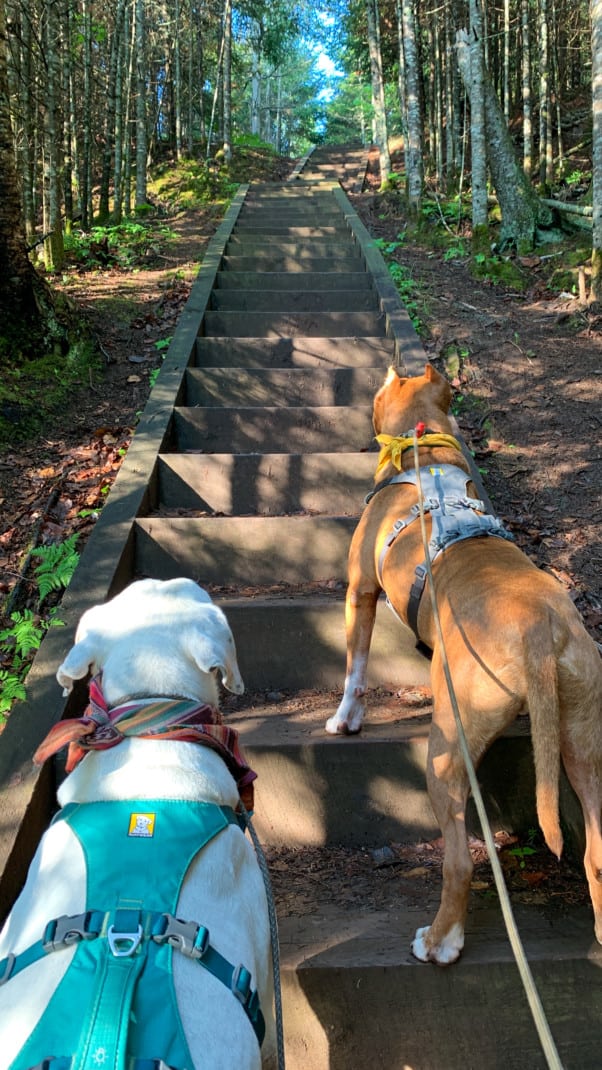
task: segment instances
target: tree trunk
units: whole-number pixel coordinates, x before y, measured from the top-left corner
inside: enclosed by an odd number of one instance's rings
[[[44,258],[46,270],[50,272],[60,271],[64,260],[64,248],[61,213],[59,151],[63,140],[59,138],[59,127],[58,101],[60,81],[60,67],[58,54],[59,38],[56,2],[50,2],[46,8],[45,39],[45,47],[47,70],[47,79],[44,118],[45,196],[47,207],[45,214],[47,221],[44,238]]]
[[[591,298],[596,301],[602,301],[602,0],[591,0],[592,86],[593,124],[592,138],[593,198],[592,264],[591,283]]]
[[[19,364],[25,359],[41,355],[59,340],[61,329],[55,315],[50,291],[44,282],[36,273],[28,257],[20,196],[14,156],[7,71],[7,45],[4,0],[0,0],[0,363]]]
[[[386,113],[380,41],[380,34],[378,0],[366,0],[366,7],[371,76],[373,114],[375,130],[375,142],[379,150],[381,189],[388,188],[391,165],[388,144],[388,133]]]
[[[539,170],[541,187],[549,191],[553,182],[553,161],[551,115],[550,85],[549,34],[547,0],[539,0],[540,7],[539,16],[539,61],[540,71],[539,94],[540,115],[539,120]]]
[[[499,244],[501,248],[510,243],[516,246],[519,252],[526,252],[533,247],[537,223],[544,226],[551,222],[551,212],[539,201],[516,158],[513,146],[498,99],[485,71],[482,86],[485,109],[488,160],[502,215],[502,221]],[[470,85],[471,41],[466,31],[459,31],[457,37],[459,70],[466,86]]]
[[[532,172],[533,160],[532,104],[531,99],[531,66],[529,20],[529,0],[522,0],[521,18],[522,22],[521,60],[523,108],[523,168],[526,176],[530,177]]]
[[[225,164],[230,165],[232,158],[232,22],[232,5],[231,0],[225,0],[224,7],[223,27],[224,41],[223,76],[223,113],[222,117],[223,137],[223,151]]]
[[[147,69],[145,51],[145,42],[146,24],[144,0],[135,0],[135,45],[136,67],[136,173],[135,208],[141,208],[147,203],[147,166],[148,144],[146,99],[146,77]]]
[[[417,219],[420,213],[423,187],[422,138],[422,126],[420,109],[419,66],[416,32],[416,27],[413,0],[402,0],[403,33],[406,77],[406,93],[408,125],[406,163],[408,211],[411,217]]]
[[[465,81],[470,103],[471,164],[472,184],[472,254],[489,253],[487,189],[487,159],[484,98],[484,77],[485,65],[483,49],[483,36],[480,0],[470,0],[470,37],[465,40],[470,54],[466,66],[468,77]],[[459,48],[458,55],[461,72],[460,52]]]
[[[92,164],[91,155],[92,137],[91,133],[92,111],[92,84],[91,71],[92,61],[91,57],[92,49],[92,26],[90,0],[82,0],[82,20],[83,78],[84,82],[83,103],[83,126],[82,149],[80,156],[80,209],[83,231],[89,230],[93,221],[92,192]]]
[[[22,25],[22,39],[20,93],[22,113],[23,133],[20,146],[20,163],[26,239],[30,246],[34,244],[36,231],[35,183],[34,134],[35,129],[32,87],[34,82],[32,55],[32,29],[30,13],[27,9]]]
[[[174,49],[174,112],[175,140],[175,152],[176,160],[180,160],[182,153],[182,105],[181,100],[182,90],[181,51],[180,47],[181,25],[181,13],[179,0],[175,0],[175,10],[174,14],[175,24]]]
[[[115,12],[113,33],[111,39],[106,86],[106,104],[104,128],[104,143],[102,155],[102,170],[99,197],[98,219],[101,224],[105,224],[108,220],[110,212],[109,203],[111,174],[114,168],[115,129],[116,121],[118,68],[121,54],[121,44],[125,14],[126,0],[119,0]]]

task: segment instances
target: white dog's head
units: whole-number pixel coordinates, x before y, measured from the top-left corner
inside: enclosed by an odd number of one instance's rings
[[[107,603],[95,606],[83,614],[78,626],[74,645],[57,672],[57,680],[68,694],[74,681],[101,672],[103,692],[110,707],[125,698],[149,696],[184,697],[218,705],[218,687],[215,674],[219,671],[225,688],[239,695],[245,689],[238,667],[234,640],[227,620],[221,609],[214,605],[207,593],[191,580],[179,578],[167,581],[148,579],[135,582]]]

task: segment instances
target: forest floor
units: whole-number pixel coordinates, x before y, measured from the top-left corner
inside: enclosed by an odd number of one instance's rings
[[[454,410],[464,436],[474,452],[493,506],[515,535],[520,546],[568,590],[593,638],[602,641],[602,592],[600,587],[602,494],[602,316],[573,297],[550,288],[547,259],[534,256],[522,266],[529,278],[522,293],[472,277],[466,260],[451,260],[416,241],[404,241],[394,255],[414,280],[426,357],[449,374],[455,389]],[[35,591],[28,577],[21,579],[24,558],[31,546],[59,541],[77,531],[80,551],[117,473],[161,362],[162,349],[174,330],[206,246],[220,221],[213,209],[182,212],[167,221],[176,238],[130,271],[111,265],[83,274],[72,273],[60,285],[81,309],[98,340],[105,364],[101,381],[80,382],[60,413],[50,414],[44,432],[0,453],[0,595],[5,600],[19,583],[18,608],[33,606]],[[295,863],[290,852],[270,851],[277,900],[293,913],[306,910],[298,883],[302,872],[340,902],[341,888],[378,908],[394,893],[401,868],[417,894],[433,894],[433,867],[439,872],[442,844],[417,845],[406,858],[397,844],[392,853],[333,851],[328,859],[308,850]],[[587,900],[582,874],[575,883],[571,868],[559,868],[546,852],[537,851],[533,862],[507,842],[510,877],[527,896],[559,897],[563,904]],[[393,244],[404,227],[395,198],[383,197],[374,190],[351,197],[355,207],[374,236]],[[475,887],[489,889],[490,881],[476,870]],[[476,840],[472,850],[478,862],[483,846]]]

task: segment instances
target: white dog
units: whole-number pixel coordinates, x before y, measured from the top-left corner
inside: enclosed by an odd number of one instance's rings
[[[90,609],[80,620],[75,643],[56,676],[66,690],[92,672],[91,704],[84,717],[57,724],[35,755],[39,762],[69,742],[68,775],[57,793],[61,810],[40,843],[23,890],[0,936],[0,1070],[93,1070],[233,1070],[252,1070],[276,1064],[270,936],[266,893],[253,848],[232,813],[254,776],[239,754],[234,731],[220,724],[216,671],[230,692],[243,693],[232,634],[222,611],[190,579],[137,581],[108,603]]]

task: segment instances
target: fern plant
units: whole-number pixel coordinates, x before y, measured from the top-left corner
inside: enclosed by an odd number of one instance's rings
[[[7,667],[0,670],[0,724],[4,723],[15,701],[26,699],[24,681],[30,666],[31,657],[38,649],[44,635],[49,628],[55,626],[61,626],[65,623],[56,617],[57,610],[53,609],[46,620],[37,616],[28,608],[22,612],[16,611],[11,614],[12,626],[0,631],[0,652]]]
[[[63,589],[68,586],[79,560],[79,553],[75,550],[78,534],[73,534],[61,543],[35,548],[32,552],[32,556],[40,559],[40,564],[33,570],[39,590],[39,604],[41,605],[49,594],[54,591]]]

